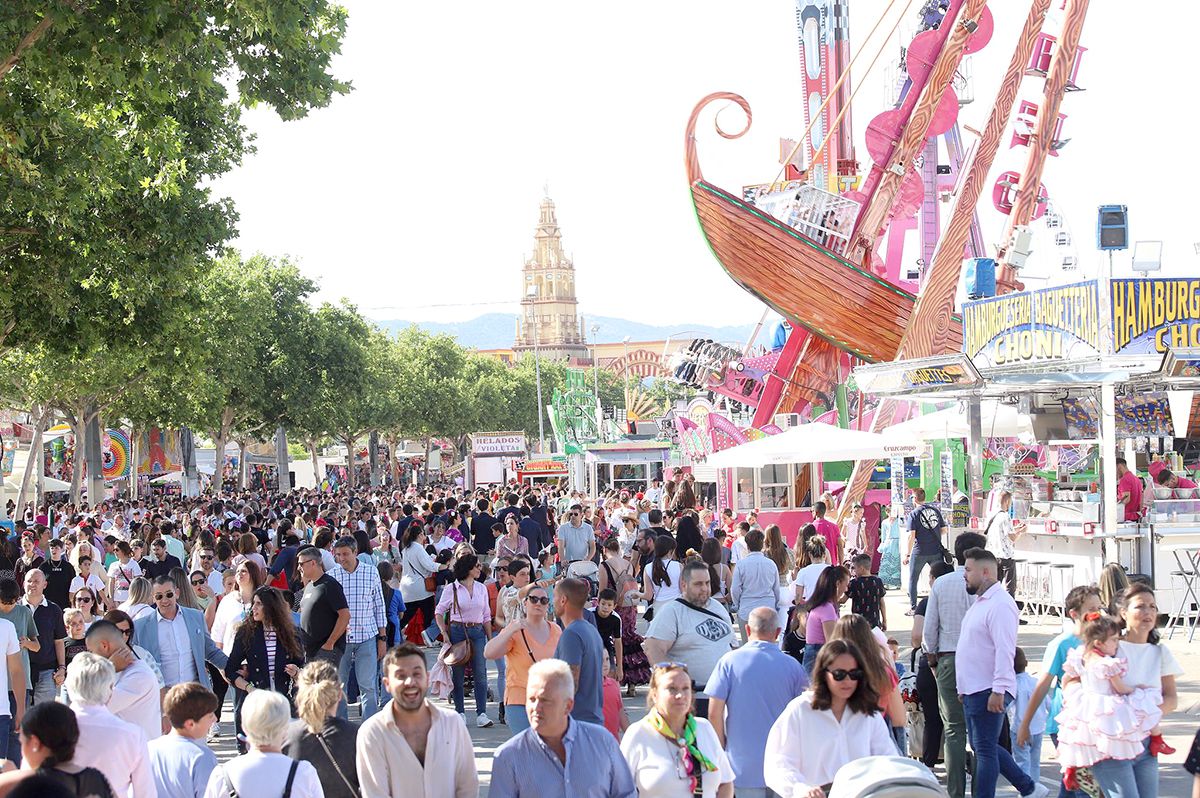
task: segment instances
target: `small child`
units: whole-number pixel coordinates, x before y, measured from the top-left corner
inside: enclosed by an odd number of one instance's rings
[[[1025,671],[1028,665],[1026,653],[1019,647],[1015,651],[1014,666],[1016,677],[1016,697],[1007,709],[1011,738],[1012,754],[1016,764],[1036,782],[1040,779],[1042,741],[1049,712],[1049,700],[1048,695],[1037,707],[1030,707],[1030,701],[1037,685],[1037,680]],[[1021,746],[1017,744],[1018,731],[1026,720],[1028,714],[1029,736],[1026,745]]]
[[[217,765],[217,757],[204,741],[215,721],[218,702],[215,694],[197,682],[185,682],[172,686],[163,697],[163,711],[172,726],[171,732],[149,742],[151,768],[159,795],[201,795],[206,788],[211,773]]]
[[[616,590],[607,587],[598,594],[598,601],[595,614],[596,618],[596,626],[606,650],[606,660],[612,660],[618,683],[623,677],[622,665],[623,661],[622,629],[620,616],[615,613],[617,598]]]
[[[620,688],[618,681],[611,676],[611,666],[607,656],[602,663],[602,710],[604,721],[604,726],[620,741],[629,724],[629,720],[623,705]]]
[[[1150,735],[1149,752],[1152,756],[1175,753],[1162,738],[1160,727],[1162,694],[1158,686],[1126,685],[1122,677],[1128,669],[1128,660],[1117,656],[1121,629],[1118,620],[1096,613],[1088,613],[1083,629],[1083,645],[1071,650],[1063,669],[1070,680],[1078,680],[1078,687],[1064,691],[1064,710],[1059,714],[1058,753],[1064,772],[1064,785],[1069,789],[1077,789],[1076,771],[1103,759],[1132,760],[1142,753],[1145,736]]]
[[[883,600],[886,595],[886,588],[880,578],[870,574],[871,556],[866,554],[858,554],[852,560],[852,571],[854,575],[849,584],[846,595],[852,601],[852,612],[865,618],[872,627],[887,630],[886,609]]]
[[[907,671],[906,667],[900,660],[900,651],[898,641],[894,638],[888,638],[886,642],[891,654],[892,659],[898,678],[903,678]]]

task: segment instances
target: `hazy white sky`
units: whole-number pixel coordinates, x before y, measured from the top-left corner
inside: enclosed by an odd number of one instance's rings
[[[747,96],[756,115],[750,135],[733,142],[719,140],[703,122],[699,154],[708,179],[731,190],[775,177],[778,138],[803,132],[793,0],[608,2],[603,4],[534,0],[510,3],[349,0],[350,29],[336,74],[353,81],[356,91],[302,121],[283,123],[263,110],[246,114],[260,151],[215,188],[237,201],[243,250],[292,255],[322,286],[322,298],[347,297],[371,317],[452,320],[516,308],[522,260],[530,250],[544,182],[557,204],[566,247],[574,255],[581,312],[666,324],[754,322],[763,307],[730,280],[710,254],[695,220],[683,167],[684,128],[694,103],[713,90],[732,90]],[[1169,14],[1134,13],[1128,3],[1093,2],[1083,37],[1082,92],[1070,94],[1062,105],[1070,144],[1045,170],[1047,189],[1068,216],[1085,266],[1095,262],[1095,207],[1107,203],[1129,204],[1132,239],[1165,239],[1166,274],[1200,273],[1191,199],[1198,168],[1188,157],[1196,113],[1188,100],[1199,11],[1191,4],[1172,3]],[[995,3],[996,31],[990,46],[973,58],[976,102],[964,108],[959,120],[981,130],[1029,5],[1022,1]],[[902,43],[894,38],[875,72],[866,77],[853,109],[860,159],[868,166],[861,131],[884,106],[883,67]],[[887,4],[881,0],[850,0],[852,37],[858,45]],[[1003,220],[987,202],[982,213],[988,245],[994,244]],[[994,171],[1021,167],[1024,150],[1002,150]],[[881,38],[878,34],[855,70],[856,82]],[[1040,96],[1041,82],[1027,78],[1021,96]],[[726,128],[739,125],[738,110],[723,113]]]

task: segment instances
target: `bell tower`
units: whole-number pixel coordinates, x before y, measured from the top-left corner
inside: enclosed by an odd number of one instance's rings
[[[561,232],[558,225],[554,203],[547,194],[541,202],[538,224],[535,231],[535,248],[523,265],[521,309],[513,349],[517,352],[531,351],[536,347],[540,356],[562,359],[587,359],[588,353],[582,322],[578,317],[575,290],[575,273],[572,261],[563,253]]]

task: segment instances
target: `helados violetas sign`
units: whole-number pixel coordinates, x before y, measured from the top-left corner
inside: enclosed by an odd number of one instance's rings
[[[1200,279],[1174,278],[1170,279],[1115,279],[1110,282],[1113,338],[1113,350],[1115,354],[1139,354],[1162,353],[1170,349],[1200,346]]]
[[[1099,324],[1099,290],[1095,280],[1075,284],[995,297],[963,304],[964,351],[978,368],[983,368],[1048,361],[1073,360],[1100,355]]]

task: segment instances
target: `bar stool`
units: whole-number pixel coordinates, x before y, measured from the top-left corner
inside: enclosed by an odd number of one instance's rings
[[[1029,598],[1030,594],[1029,585],[1029,568],[1026,567],[1028,560],[1013,558],[1013,566],[1017,573],[1016,582],[1016,599],[1021,602],[1020,615],[1022,616],[1026,615],[1029,608]]]
[[[1051,563],[1050,568],[1050,583],[1049,598],[1055,602],[1053,606],[1060,620],[1065,618],[1063,606],[1066,595],[1074,585],[1073,564],[1059,563]],[[1047,607],[1047,615],[1049,615],[1049,607]],[[1057,586],[1057,593],[1054,591]]]
[[[1048,575],[1047,570],[1050,565],[1049,561],[1036,560],[1027,562],[1029,572],[1026,584],[1027,590],[1023,612],[1028,609],[1030,617],[1039,619],[1044,617],[1048,609],[1048,605],[1044,598],[1048,592]]]
[[[1181,545],[1169,547],[1176,561],[1178,568],[1170,572],[1171,577],[1180,579],[1183,583],[1183,594],[1179,610],[1170,614],[1168,625],[1168,639],[1172,638],[1176,625],[1188,625],[1188,641],[1192,641],[1200,616],[1200,610],[1193,612],[1193,606],[1200,608],[1200,597],[1197,593],[1200,582],[1200,549],[1195,546]]]

